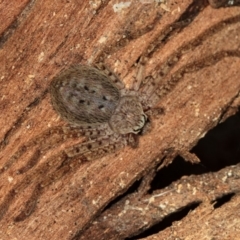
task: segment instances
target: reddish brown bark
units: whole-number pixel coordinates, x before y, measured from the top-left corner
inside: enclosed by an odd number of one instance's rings
[[[235,113],[239,104],[240,74],[240,7],[214,9],[203,1],[168,1],[164,4],[153,1],[147,4],[142,1],[124,1],[126,5],[121,5],[119,1],[45,1],[15,2],[14,6],[3,1],[0,6],[2,24],[1,30],[0,73],[1,84],[0,121],[1,125],[0,190],[0,239],[87,239],[90,230],[92,239],[118,239],[135,235],[163,218],[161,213],[145,211],[146,217],[157,215],[157,219],[150,219],[144,226],[143,219],[134,213],[131,217],[140,220],[138,224],[130,218],[126,229],[117,219],[107,222],[102,226],[94,226],[93,221],[97,221],[105,216],[102,210],[115,198],[126,191],[135,182],[145,176],[166,157],[163,166],[169,164],[176,155],[180,154],[196,161],[188,152],[206,132],[228,116]],[[164,115],[152,120],[152,131],[141,138],[137,149],[126,148],[100,159],[82,164],[77,159],[62,166],[55,157],[59,152],[81,139],[72,138],[65,140],[57,135],[47,134],[41,144],[27,146],[29,141],[52,128],[65,124],[52,109],[47,88],[52,78],[62,69],[73,64],[90,64],[102,61],[121,77],[126,84],[130,83],[136,69],[135,64],[142,55],[148,58],[146,65],[146,75],[160,74],[161,78],[159,84],[167,89],[167,95],[159,102],[159,106],[165,109]],[[194,221],[183,235],[175,225],[165,236],[193,236],[188,239],[205,239],[199,236],[194,238],[193,231],[199,214],[203,212],[209,213],[209,203],[205,194],[189,197],[189,201],[175,209],[185,206],[200,199],[202,203],[196,214],[188,217],[184,221]],[[141,192],[128,197],[135,201],[144,195],[142,200],[154,197],[156,193],[146,195],[143,187]],[[225,210],[225,217],[230,216],[232,210],[227,208],[213,213],[217,217]],[[236,212],[239,197],[235,196],[229,205]],[[223,193],[238,192],[237,187],[232,190],[230,182]],[[233,234],[237,234],[238,220],[231,223]],[[123,202],[112,206],[114,213],[119,207],[124,209]],[[165,210],[165,215],[175,211],[170,208]],[[211,201],[222,195],[218,193],[211,197]],[[215,226],[221,221],[215,217]],[[22,155],[14,156],[19,149]],[[157,239],[167,239],[160,234]]]

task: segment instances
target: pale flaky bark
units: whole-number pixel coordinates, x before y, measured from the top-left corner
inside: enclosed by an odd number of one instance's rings
[[[232,197],[231,201],[214,211],[210,204],[223,195],[239,192],[239,166],[233,169],[224,169],[217,173],[180,179],[167,188],[151,193],[147,193],[148,185],[156,167],[168,165],[179,154],[189,161],[197,162],[196,157],[188,152],[207,131],[237,111],[239,104],[240,76],[240,8],[236,6],[213,9],[206,1],[180,0],[160,2],[156,1],[91,1],[87,0],[75,1],[3,1],[0,5],[1,18],[0,61],[1,97],[0,106],[1,110],[0,204],[0,239],[120,239],[133,236],[162,220],[166,216],[192,204],[199,204],[192,213],[174,226],[146,239],[174,239],[212,239],[219,233],[216,239],[231,239],[239,233],[239,196]],[[163,115],[152,119],[152,128],[150,132],[139,139],[139,146],[135,149],[128,147],[91,162],[81,163],[75,158],[73,162],[65,160],[63,167],[58,161],[59,153],[79,140],[74,137],[67,139],[49,130],[65,124],[53,109],[50,100],[48,89],[51,79],[62,69],[74,64],[93,64],[101,61],[114,71],[129,86],[136,69],[136,64],[141,56],[145,56],[146,76],[157,76],[162,90],[167,92],[157,105],[165,110]],[[143,177],[146,177],[138,191],[126,196],[118,202],[110,202],[128,190],[132,185]],[[232,234],[230,238],[221,231],[216,232],[216,227],[222,224],[221,216],[228,220],[227,230]],[[205,178],[211,186],[211,191],[203,183]],[[200,225],[209,222],[206,228]],[[233,214],[236,221],[230,219]],[[176,226],[184,223],[184,227]]]

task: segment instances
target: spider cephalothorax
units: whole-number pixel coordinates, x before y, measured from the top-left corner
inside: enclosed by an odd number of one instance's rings
[[[144,114],[143,109],[138,97],[136,96],[131,96],[127,95],[122,97],[121,97],[116,108],[111,117],[109,120],[109,124],[112,130],[117,133],[121,134],[134,133],[136,134],[140,132],[144,126],[146,122],[147,118],[148,117]]]

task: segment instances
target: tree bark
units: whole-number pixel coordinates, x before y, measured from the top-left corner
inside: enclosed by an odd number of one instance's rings
[[[152,193],[147,192],[155,169],[169,165],[178,154],[195,163],[199,160],[188,151],[213,127],[235,113],[239,105],[240,77],[240,8],[236,6],[214,9],[206,1],[180,0],[160,2],[156,1],[56,1],[20,1],[14,0],[14,4],[4,0],[0,5],[1,19],[0,57],[1,63],[1,90],[0,113],[1,135],[0,178],[0,239],[121,239],[138,234],[160,221],[166,216],[194,203],[199,204],[196,211],[183,218],[184,228],[180,228],[177,224],[159,233],[156,239],[172,239],[178,236],[187,239],[212,239],[217,232],[219,239],[233,239],[239,232],[239,215],[236,210],[240,203],[238,194],[229,202],[216,210],[211,209],[211,203],[223,195],[239,192],[239,168],[237,164],[233,182],[228,181],[219,189],[215,181],[220,184],[220,176],[225,176],[229,169],[201,176],[202,179],[187,178],[187,182],[195,181],[196,195],[178,188],[185,180],[180,179],[169,187]],[[61,151],[82,140],[75,137],[65,139],[51,130],[66,125],[52,108],[48,88],[52,78],[63,69],[74,64],[91,64],[103,62],[119,76],[128,87],[136,71],[136,64],[143,55],[146,60],[146,75],[158,76],[160,86],[167,91],[157,106],[164,108],[164,114],[151,120],[152,126],[151,132],[140,137],[137,149],[127,147],[99,159],[85,163],[79,163],[78,159],[60,166],[57,157]],[[229,217],[228,231],[232,233],[230,238],[220,231],[208,231],[210,227],[201,227],[198,235],[194,235],[196,230],[195,225],[212,220],[213,228],[221,223],[221,216]],[[117,203],[117,197],[124,193],[140,179],[144,179],[137,192],[126,195]],[[165,208],[149,207],[155,199],[171,202],[172,196],[177,200]],[[211,195],[198,181],[204,181],[204,177],[209,177],[212,188],[217,187]],[[231,214],[236,217],[236,221],[232,221]],[[141,213],[132,211],[140,208]],[[120,217],[129,213],[124,220]],[[161,192],[166,194],[158,197]]]

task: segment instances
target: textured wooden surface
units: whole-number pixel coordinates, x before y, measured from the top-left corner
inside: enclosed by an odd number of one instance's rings
[[[86,229],[92,227],[91,223],[111,201],[124,192],[134,183],[145,175],[166,157],[164,164],[169,163],[179,152],[186,156],[189,151],[205,133],[227,116],[233,114],[239,104],[240,76],[240,7],[235,7],[214,9],[204,1],[168,1],[164,4],[158,4],[154,1],[125,1],[124,5],[117,1],[49,1],[35,1],[16,1],[13,5],[4,0],[0,5],[1,18],[0,61],[1,98],[0,107],[1,140],[0,171],[0,239],[74,239],[85,238]],[[161,77],[159,85],[169,89],[168,93],[158,104],[165,109],[165,114],[152,121],[152,132],[140,138],[138,149],[127,148],[92,162],[82,164],[76,159],[62,166],[55,156],[62,150],[81,140],[76,138],[63,139],[57,135],[48,134],[42,143],[27,147],[29,141],[52,128],[65,124],[52,109],[47,88],[52,78],[62,69],[74,64],[91,64],[102,60],[129,85],[136,69],[135,64],[141,55],[147,56],[146,71],[147,75],[157,74]],[[110,239],[118,239],[139,233],[141,229],[131,230],[120,228],[117,221],[102,231],[103,239],[109,239],[107,232],[116,234]],[[22,156],[13,157],[22,148]],[[157,222],[155,220],[149,222],[145,227]],[[96,233],[95,239],[100,239],[99,231]]]

